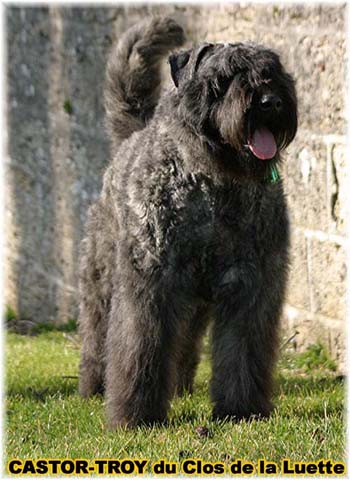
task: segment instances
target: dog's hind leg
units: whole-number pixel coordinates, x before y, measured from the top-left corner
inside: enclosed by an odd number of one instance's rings
[[[104,389],[104,354],[105,332],[105,326],[102,320],[104,313],[103,305],[97,306],[93,303],[90,303],[88,299],[82,298],[80,318],[84,318],[84,323],[80,328],[80,332],[83,341],[81,355],[79,377],[79,392],[82,396],[87,397],[99,393],[103,393]]]
[[[110,305],[111,273],[108,269],[108,264],[114,255],[114,249],[105,231],[101,236],[103,216],[94,214],[99,207],[97,203],[90,209],[87,227],[87,236],[82,242],[79,285],[80,293],[79,331],[82,343],[79,379],[79,391],[82,396],[87,397],[97,393],[102,393],[104,389],[105,365],[105,342]]]

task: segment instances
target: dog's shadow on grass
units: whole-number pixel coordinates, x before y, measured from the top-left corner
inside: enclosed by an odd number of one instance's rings
[[[49,399],[60,398],[65,397],[69,397],[77,394],[77,383],[72,381],[68,381],[63,383],[60,378],[60,385],[55,385],[51,384],[47,386],[42,385],[39,387],[32,386],[20,387],[11,387],[7,389],[6,394],[7,398],[22,398],[26,400],[30,400],[40,402],[44,402]]]

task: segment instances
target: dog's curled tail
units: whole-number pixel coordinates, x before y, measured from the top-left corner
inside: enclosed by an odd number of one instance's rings
[[[106,74],[105,97],[106,121],[108,131],[114,148],[118,146],[121,141],[129,137],[134,131],[142,129],[153,114],[159,98],[161,83],[160,61],[170,50],[183,44],[186,39],[183,30],[173,19],[166,17],[151,17],[137,24],[125,32],[111,53],[108,61]]]

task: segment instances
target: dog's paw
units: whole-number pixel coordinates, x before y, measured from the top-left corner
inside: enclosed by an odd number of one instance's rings
[[[268,418],[271,414],[275,407],[270,401],[268,404],[258,409],[257,408],[247,409],[230,409],[217,406],[214,407],[212,415],[213,420],[229,421],[236,422],[245,421],[260,420]]]

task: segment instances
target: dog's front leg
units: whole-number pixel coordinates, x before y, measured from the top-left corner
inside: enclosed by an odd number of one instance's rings
[[[135,296],[135,289],[126,293],[118,292],[115,296],[112,308],[106,343],[106,406],[109,427],[113,429],[118,426],[133,426],[141,424],[149,424],[166,421],[167,413],[170,399],[174,391],[176,379],[173,362],[173,335],[169,326],[169,318],[166,311],[155,300],[156,295],[148,293],[142,298],[139,291]]]
[[[243,261],[235,263],[225,270],[218,283],[216,290],[216,315],[213,332],[213,374],[211,390],[214,407],[214,418],[224,418],[228,417],[237,420],[254,416],[268,416],[273,408],[271,400],[273,367],[275,362],[275,355],[278,338],[278,321],[280,313],[284,287],[283,282],[279,285],[269,285],[262,270],[257,268],[257,262],[250,263]]]

